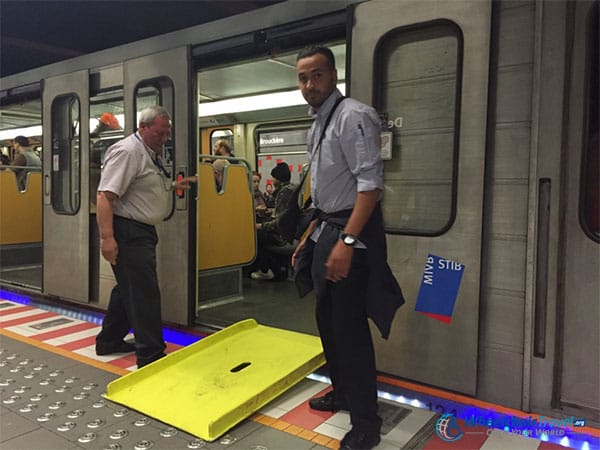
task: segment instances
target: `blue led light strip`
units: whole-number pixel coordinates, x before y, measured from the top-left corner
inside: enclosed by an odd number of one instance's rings
[[[76,309],[71,307],[69,308],[37,302],[33,299],[27,296],[0,289],[0,299],[34,307],[68,317],[96,324],[101,326],[104,314],[98,312]],[[171,328],[163,327],[163,336],[165,341],[182,346],[187,346],[203,338],[202,336]]]
[[[600,450],[600,443],[598,437],[576,432],[576,428],[547,426],[537,427],[534,418],[526,419],[441,398],[400,387],[386,384],[380,384],[379,397],[394,402],[432,411],[441,414],[452,414],[459,419],[464,420],[468,426],[486,426],[490,428],[516,433],[522,436],[535,438],[543,441],[581,450]],[[0,299],[34,307],[69,317],[98,324],[102,323],[105,314],[96,312],[77,310],[70,308],[39,303],[27,296],[0,289]],[[189,345],[200,340],[201,336],[168,327],[163,327],[164,339],[168,342],[183,346]],[[311,379],[329,384],[329,378],[315,373],[307,377]]]

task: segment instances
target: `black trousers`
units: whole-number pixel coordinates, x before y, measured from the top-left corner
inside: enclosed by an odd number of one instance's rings
[[[371,334],[367,318],[366,305],[367,284],[369,269],[366,250],[355,249],[350,271],[347,278],[335,283],[329,281],[323,294],[317,295],[316,316],[319,331],[329,369],[335,396],[343,401],[349,406],[352,425],[356,429],[368,432],[379,432],[382,423],[378,413],[375,358]],[[326,262],[314,259],[312,272],[315,273],[315,264],[322,264]]]
[[[280,240],[273,232],[260,229],[261,230],[257,230],[257,255],[254,265],[263,272],[267,272],[270,268],[276,273],[276,259],[273,254],[266,249],[266,247],[276,245],[281,245]]]
[[[137,362],[138,368],[164,356],[166,346],[163,339],[161,313],[161,300],[156,270],[156,245],[158,240],[155,227],[114,215],[113,226],[115,239],[118,245],[118,254],[116,264],[112,267],[117,283],[112,290],[107,312],[102,325],[102,329],[95,341],[109,344],[121,342],[132,327],[135,337]]]

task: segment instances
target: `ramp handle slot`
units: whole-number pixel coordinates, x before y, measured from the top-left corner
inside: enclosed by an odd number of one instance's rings
[[[230,372],[235,373],[240,371],[251,365],[251,363],[249,362],[243,362],[236,366],[231,369]]]

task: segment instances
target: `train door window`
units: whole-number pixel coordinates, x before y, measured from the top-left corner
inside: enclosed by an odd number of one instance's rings
[[[169,113],[172,120],[172,125],[171,136],[174,136],[174,129],[176,125],[176,119],[174,116],[174,86],[172,80],[166,77],[159,77],[159,78],[143,81],[136,87],[135,94],[135,103],[136,117],[133,125],[133,129],[137,129],[140,114],[142,110],[152,106],[159,105],[165,108]],[[165,167],[166,167],[170,174],[174,163],[173,159],[174,155],[174,144],[171,137],[164,145],[164,152],[162,156]],[[186,118],[182,118],[185,125]]]
[[[112,91],[100,93],[90,98],[90,143],[90,212],[95,213],[97,187],[98,187],[102,167],[106,150],[113,144],[123,137],[124,112],[123,91],[121,89]]]
[[[303,168],[307,162],[306,152],[307,144],[307,134],[311,123],[305,122],[301,122],[296,124],[291,123],[281,126],[274,125],[264,126],[258,126],[255,131],[255,142],[257,142],[257,164],[258,170],[261,174],[260,190],[265,191],[267,186],[274,184],[270,174],[272,169],[279,163],[284,162],[290,167],[292,183],[299,183],[301,178]]]
[[[52,184],[51,197],[54,211],[60,214],[76,214],[80,206],[80,103],[78,97],[73,94],[66,94],[53,99],[52,108],[51,140],[52,144],[51,155],[51,176]]]
[[[598,3],[591,11],[588,29],[588,46],[586,58],[586,85],[589,92],[585,95],[586,121],[586,131],[584,139],[584,148],[581,178],[582,182],[580,206],[580,221],[585,232],[596,242],[600,242],[600,186],[599,182],[600,174],[599,111],[598,101],[599,97],[599,32]]]
[[[454,24],[447,22],[435,22],[424,26],[403,28],[387,33],[378,45],[375,58],[379,63],[375,84],[379,89],[376,102],[377,110],[381,111],[393,136],[392,159],[385,162],[385,213],[386,230],[390,233],[422,235],[439,235],[449,229],[454,219],[456,205],[457,174],[462,46],[461,32]]]
[[[232,153],[235,154],[234,134],[231,129],[222,129],[218,130],[211,131],[210,140],[211,146],[210,153],[214,154],[215,145],[218,141],[225,140],[229,146]]]

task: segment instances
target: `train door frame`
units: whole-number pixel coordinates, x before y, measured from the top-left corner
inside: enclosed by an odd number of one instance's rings
[[[192,162],[195,152],[189,150],[195,148],[195,119],[196,109],[193,104],[192,85],[190,81],[190,48],[186,46],[124,61],[123,66],[125,120],[125,134],[131,134],[137,129],[136,92],[139,85],[156,80],[170,80],[172,88],[172,99],[163,99],[163,104],[172,114],[173,165],[169,168],[173,177],[193,175],[196,171]],[[170,215],[156,227],[159,238],[157,249],[157,269],[163,306],[162,313],[164,321],[182,324],[190,324],[193,317],[193,306],[191,300],[196,289],[193,274],[196,254],[191,250],[195,248],[195,204],[190,199],[192,191],[183,191],[181,195],[173,193],[173,207]]]
[[[44,151],[43,156],[43,291],[45,295],[54,295],[85,304],[89,301],[90,273],[80,269],[89,267],[89,187],[86,174],[89,163],[89,70],[82,70],[72,73],[48,78],[43,81],[43,110],[42,115],[46,130],[51,130],[43,134]],[[59,114],[69,115],[66,102],[77,99],[78,105],[78,131],[74,123],[66,124]],[[65,148],[64,132],[70,145],[77,145],[78,156],[73,158],[75,148]],[[71,192],[66,200],[59,188],[59,183]],[[63,107],[61,99],[66,100]],[[71,179],[74,174],[78,180]],[[56,103],[57,110],[52,109]]]
[[[593,241],[580,222],[580,195],[586,131],[586,90],[589,85],[586,68],[588,45],[588,19],[593,13],[594,3],[598,15],[598,2],[575,2],[569,3],[539,3],[536,28],[542,30],[537,43],[536,73],[543,74],[533,103],[537,121],[532,132],[530,171],[530,230],[528,242],[528,261],[532,263],[527,281],[527,325],[525,329],[525,379],[523,409],[557,414],[594,417],[595,422],[600,420],[600,404],[594,392],[598,393],[598,356],[597,347],[590,352],[586,343],[597,346],[599,335],[597,323],[598,302],[590,301],[600,288],[600,283],[597,276],[600,265],[599,243]],[[562,60],[555,55],[565,55]]]
[[[485,2],[476,3],[463,1],[445,3],[422,1],[396,3],[375,0],[356,5],[351,40],[351,79],[350,92],[353,97],[378,108],[376,75],[379,61],[375,59],[380,43],[386,34],[396,30],[410,30],[439,22],[453,24],[460,30],[463,48],[458,50],[457,84],[460,97],[457,110],[459,127],[455,127],[459,144],[455,159],[456,168],[455,217],[450,219],[447,228],[434,235],[388,234],[388,243],[394,250],[388,252],[388,260],[403,289],[407,303],[397,314],[389,341],[383,341],[374,331],[374,341],[380,371],[472,395],[477,391],[480,268],[482,237],[484,171],[486,140],[486,122],[491,12],[491,5]],[[465,266],[451,325],[444,324],[413,311],[426,260],[430,254],[457,261]]]
[[[274,57],[278,54],[295,52],[304,45],[345,40],[346,34],[348,14],[341,3],[332,11],[328,10],[327,14],[317,14],[313,7],[309,16],[304,12],[305,17],[292,22],[284,18],[277,21],[275,26],[231,36],[232,26],[220,31],[226,34],[220,39],[216,38],[211,42],[194,46],[192,51],[197,79],[197,98],[201,98],[203,86],[198,73],[229,65],[243,64],[257,59]],[[222,114],[212,117],[200,117],[198,121],[201,136],[207,136],[210,130],[228,128],[233,129],[236,158],[246,159],[255,170],[258,162],[256,148],[250,148],[254,143],[254,127],[259,123],[280,123],[282,109],[295,120],[302,120],[308,117],[308,106],[303,104],[265,110],[235,113]],[[197,320],[198,325],[214,328],[218,326],[199,316]],[[212,152],[208,145],[208,139],[203,138],[199,144],[204,154]],[[241,135],[244,139],[245,148],[239,148],[237,140]],[[293,88],[298,88],[294,71]],[[199,105],[201,113],[203,104]]]

